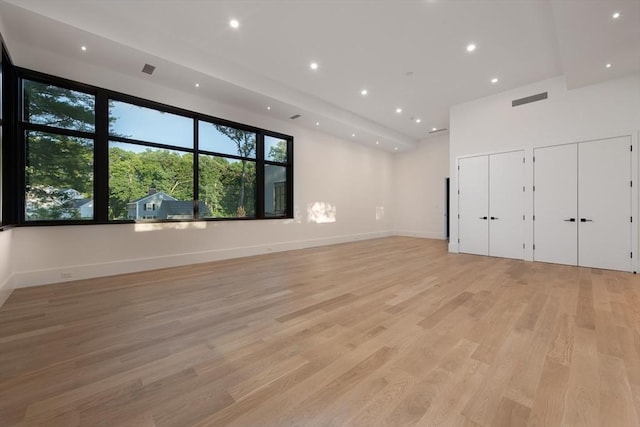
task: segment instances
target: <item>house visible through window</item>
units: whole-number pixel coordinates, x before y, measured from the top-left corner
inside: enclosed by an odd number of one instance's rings
[[[274,183],[274,213],[281,214],[285,212],[286,206],[286,182],[283,181]]]

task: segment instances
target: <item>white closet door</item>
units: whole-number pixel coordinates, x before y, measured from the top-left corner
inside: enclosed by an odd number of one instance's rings
[[[534,149],[535,160],[534,165],[534,213],[535,217],[534,226],[534,260],[546,262],[573,265],[577,264],[578,245],[577,188],[577,144],[557,146]]]
[[[580,143],[578,147],[579,168],[578,166],[579,231],[578,242],[579,242],[578,261],[581,266],[630,271],[632,267],[630,255],[631,249],[631,185],[631,155],[630,148],[631,142],[629,136],[611,139]]]
[[[520,259],[524,259],[524,222],[523,218],[524,210],[524,194],[523,190],[524,176],[524,151],[513,152],[489,155],[489,255],[493,256]]]
[[[459,217],[458,235],[459,239],[459,252],[483,255],[488,255],[488,233],[489,229],[488,210],[488,155],[459,159],[458,187],[459,193],[458,199]]]

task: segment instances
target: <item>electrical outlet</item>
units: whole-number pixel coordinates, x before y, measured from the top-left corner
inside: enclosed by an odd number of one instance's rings
[[[64,279],[72,278],[72,273],[70,272],[64,272],[62,273],[61,274],[61,278]]]

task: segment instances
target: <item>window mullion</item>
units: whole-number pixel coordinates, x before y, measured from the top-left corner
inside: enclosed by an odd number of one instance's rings
[[[98,91],[95,103],[95,131],[96,131],[94,143],[94,220],[100,222],[106,222],[108,219],[109,177],[108,144],[109,119],[109,101],[107,93],[103,91]]]

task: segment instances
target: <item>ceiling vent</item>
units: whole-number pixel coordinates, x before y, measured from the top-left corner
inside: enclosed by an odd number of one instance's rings
[[[430,131],[429,130],[429,134],[431,134],[443,132],[449,130],[446,128],[440,128],[442,129],[438,129]]]
[[[542,93],[541,93],[522,98],[518,99],[512,101],[512,107],[514,107],[534,102],[544,100],[548,98],[548,92],[544,92]]]
[[[145,64],[142,69],[142,72],[147,74],[152,75],[156,67],[152,65],[148,64]]]
[[[289,118],[293,120],[300,118],[301,116],[300,114],[296,114],[292,116]]]

